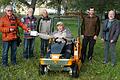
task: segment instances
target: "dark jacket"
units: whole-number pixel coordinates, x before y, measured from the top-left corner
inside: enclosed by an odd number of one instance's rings
[[[112,40],[114,41],[112,42],[117,42],[119,36],[120,30],[120,24],[118,20],[116,19],[115,18],[113,22],[112,20],[111,26],[108,30],[107,28],[107,24],[109,20],[107,18],[103,23],[103,24],[102,28],[103,26],[102,31],[102,37],[105,41],[106,39],[106,32],[109,31],[109,41]]]
[[[98,36],[100,31],[100,22],[99,17],[94,15],[95,16],[91,17],[88,15],[84,17],[83,16],[83,20],[81,30],[81,34],[85,36],[96,36],[94,35]]]

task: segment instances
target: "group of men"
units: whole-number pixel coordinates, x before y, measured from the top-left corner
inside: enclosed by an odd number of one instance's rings
[[[100,31],[100,23],[99,16],[98,18],[95,14],[95,10],[94,7],[90,7],[88,11],[88,15],[84,17],[83,16],[83,21],[81,29],[81,34],[83,39],[82,42],[82,51],[81,49],[82,57],[82,62],[84,63],[86,57],[87,45],[89,44],[88,50],[88,54],[87,58],[91,64],[92,60],[92,59],[94,47],[95,44]],[[104,44],[104,59],[103,63],[106,64],[108,63],[108,59],[109,51],[110,49],[111,54],[112,66],[115,66],[116,62],[116,53],[115,49],[116,43],[118,39],[120,32],[120,24],[119,20],[115,19],[115,12],[114,10],[110,10],[108,13],[108,20],[107,18],[104,22],[103,20],[102,26],[101,37]]]
[[[64,48],[65,48],[65,58],[70,58],[71,52],[71,47],[72,49],[71,43],[68,39],[67,41],[68,36],[70,38],[72,37],[71,32],[67,29],[66,29],[64,24],[63,22],[59,22],[56,24],[57,28],[57,30],[56,31],[52,33],[51,27],[51,23],[52,23],[51,19],[48,15],[47,11],[45,10],[44,10],[41,18],[37,21],[37,19],[33,14],[33,9],[31,8],[28,9],[28,11],[27,15],[20,20],[13,14],[13,10],[11,5],[7,5],[5,9],[5,14],[0,20],[0,32],[2,32],[2,65],[4,66],[8,66],[8,51],[10,46],[11,48],[11,62],[14,66],[16,63],[16,58],[17,44],[17,40],[19,31],[18,30],[18,26],[20,26],[23,30],[24,28],[24,46],[23,57],[27,59],[34,56],[33,54],[35,41],[35,37],[31,36],[30,35],[30,31],[37,31],[44,34],[50,35],[52,34],[57,40],[58,41],[62,41],[60,40],[65,39],[67,42]],[[86,58],[87,46],[89,43],[89,47],[87,59],[91,62],[92,62],[93,53],[95,44],[100,31],[100,21],[99,17],[95,15],[95,11],[94,7],[90,7],[88,11],[88,15],[86,16],[82,16],[82,18],[81,35],[83,39],[82,42],[82,51],[81,49],[82,57],[82,63],[84,63]],[[104,49],[104,63],[106,64],[108,61],[109,47],[111,51],[112,62],[112,66],[114,66],[116,63],[116,55],[115,48],[116,44],[120,31],[120,24],[118,20],[116,19],[115,18],[115,12],[112,10],[110,10],[108,14],[108,19],[103,22],[102,31],[102,40],[104,43],[105,44]],[[40,56],[43,57],[48,53],[47,50],[49,40],[47,39],[42,39],[41,37],[40,54],[41,52]]]

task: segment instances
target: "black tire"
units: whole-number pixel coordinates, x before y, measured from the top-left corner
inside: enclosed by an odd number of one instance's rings
[[[73,64],[72,67],[72,77],[77,78],[79,77],[79,73],[78,66],[77,64]]]
[[[44,65],[40,65],[39,63],[39,75],[45,75],[46,72],[44,71],[45,67]]]

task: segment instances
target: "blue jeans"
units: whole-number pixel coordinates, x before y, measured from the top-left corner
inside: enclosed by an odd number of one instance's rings
[[[6,65],[4,66],[8,65],[8,51],[10,46],[11,48],[11,62],[12,64],[16,64],[16,57],[17,45],[17,41],[15,40],[11,41],[3,41],[2,45],[3,43],[2,48],[3,46],[2,53],[2,65]]]
[[[23,57],[27,59],[28,58],[33,57],[33,53],[34,49],[35,38],[31,38],[31,39],[24,38],[24,48]]]
[[[47,52],[47,48],[48,46],[49,40],[43,39],[41,39],[40,52],[40,56],[44,57],[45,56]]]
[[[110,51],[111,55],[111,58],[112,64],[115,64],[116,60],[115,61],[116,57],[116,50],[115,52],[116,43],[111,43],[107,41],[105,41],[104,50],[104,61],[107,62],[108,62],[108,55]]]

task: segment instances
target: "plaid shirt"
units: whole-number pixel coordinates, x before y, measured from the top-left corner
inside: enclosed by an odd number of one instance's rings
[[[24,16],[21,20],[23,23],[27,25],[27,27],[31,29],[31,31],[35,31],[36,29],[37,24],[37,20],[36,17],[32,16],[31,17],[27,16],[25,18]],[[27,32],[24,32],[24,38],[35,38],[33,36],[29,36],[31,35]]]

